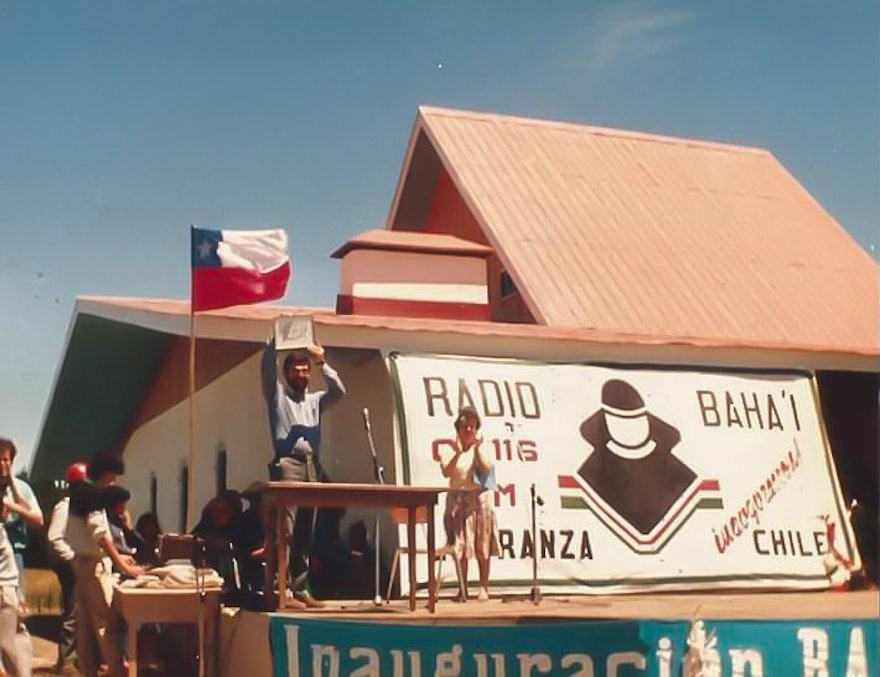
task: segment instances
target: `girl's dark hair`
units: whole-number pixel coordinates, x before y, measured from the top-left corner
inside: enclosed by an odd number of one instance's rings
[[[130,491],[119,485],[110,485],[103,489],[102,496],[105,509],[108,509],[121,503],[129,501],[131,497]]]
[[[455,427],[457,431],[465,422],[470,421],[474,422],[478,431],[481,425],[481,419],[476,409],[473,406],[467,405],[460,409],[455,421]]]
[[[161,529],[157,515],[152,512],[145,512],[139,516],[135,524],[135,531],[141,534],[147,526],[152,525],[155,529],[157,533],[161,533]]]
[[[125,467],[124,462],[118,453],[109,451],[104,451],[97,454],[92,458],[88,464],[87,471],[88,478],[93,481],[107,473],[112,473],[116,475],[123,475]]]

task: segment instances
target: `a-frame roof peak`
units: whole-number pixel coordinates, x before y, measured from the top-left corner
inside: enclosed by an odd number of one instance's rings
[[[782,341],[846,351],[878,353],[880,304],[877,264],[766,149],[573,124],[424,106],[418,112],[387,227],[419,231],[443,174],[449,178],[538,323],[675,337],[701,337],[735,345]]]

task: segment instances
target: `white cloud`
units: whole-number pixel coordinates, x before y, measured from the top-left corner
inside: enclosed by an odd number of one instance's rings
[[[683,27],[693,19],[693,13],[684,11],[649,11],[635,12],[631,11],[623,12],[618,8],[599,14],[595,24],[591,28],[590,47],[585,57],[585,67],[596,72],[604,71],[624,60],[643,60],[656,57],[673,49],[680,43]]]

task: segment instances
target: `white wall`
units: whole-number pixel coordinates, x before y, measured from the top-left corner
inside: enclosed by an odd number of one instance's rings
[[[228,372],[199,392],[196,398],[197,436],[196,466],[193,474],[196,512],[216,493],[215,468],[217,446],[223,444],[227,451],[227,487],[242,489],[254,480],[265,478],[267,464],[272,456],[266,411],[259,380],[259,355],[255,355]],[[136,430],[125,447],[126,475],[121,481],[132,491],[131,509],[134,517],[149,509],[149,487],[151,470],[156,473],[158,481],[158,511],[161,525],[166,532],[177,531],[179,523],[180,465],[188,460],[189,446],[189,401],[185,400]]]
[[[227,487],[242,490],[254,481],[267,479],[267,466],[273,455],[266,410],[259,377],[260,358],[259,353],[231,370],[200,391],[197,396],[197,449],[194,482],[196,519],[205,503],[215,495],[216,483],[215,476],[216,450],[221,443],[227,451]],[[386,481],[394,484],[394,403],[390,380],[384,363],[378,351],[328,348],[328,360],[339,372],[349,393],[327,411],[323,421],[321,459],[326,472],[333,481],[373,483],[374,473],[362,416],[363,407],[369,408],[377,451],[386,472]],[[189,439],[189,402],[184,401],[138,429],[125,448],[126,475],[121,481],[132,493],[130,507],[134,517],[149,509],[150,472],[156,472],[158,483],[158,512],[161,525],[166,532],[176,532],[179,524],[180,466],[187,460]],[[372,513],[352,510],[345,518],[342,534],[350,521],[366,517],[372,526]],[[317,369],[313,374],[312,389],[326,387]],[[393,546],[391,530],[383,533],[384,551]]]

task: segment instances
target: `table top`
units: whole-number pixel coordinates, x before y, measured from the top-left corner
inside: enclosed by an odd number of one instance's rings
[[[173,588],[141,587],[137,588],[117,585],[114,589],[114,594],[129,597],[148,597],[152,596],[164,598],[184,597],[198,593],[198,589],[194,587],[190,588]],[[222,592],[222,587],[205,587],[206,594],[218,593]]]
[[[249,486],[245,493],[262,494],[267,500],[287,503],[320,507],[415,507],[436,505],[439,494],[449,491],[449,486],[416,486],[349,483],[333,483],[282,481],[257,481]]]

